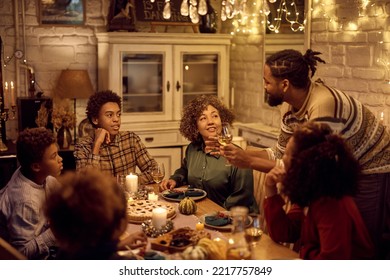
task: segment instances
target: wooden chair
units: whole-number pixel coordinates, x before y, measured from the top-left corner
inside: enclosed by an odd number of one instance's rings
[[[26,257],[18,251],[11,245],[3,239],[1,237],[0,239],[0,260],[26,260]]]

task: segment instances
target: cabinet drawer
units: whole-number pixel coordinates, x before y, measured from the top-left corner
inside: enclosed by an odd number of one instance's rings
[[[265,148],[266,147],[272,147],[276,144],[277,138],[266,135],[259,133],[249,132],[251,131],[240,130],[240,135],[246,140],[248,145],[251,145]]]
[[[179,132],[175,132],[174,131],[170,132],[151,132],[149,133],[145,132],[141,132],[137,133],[146,147],[160,146],[169,145],[176,145],[180,143],[180,137]]]

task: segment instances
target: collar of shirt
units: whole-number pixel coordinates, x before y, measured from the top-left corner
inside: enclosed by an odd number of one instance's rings
[[[200,143],[195,143],[194,141],[194,145],[198,146],[197,147],[198,152],[200,150],[204,152],[205,148],[205,146],[204,142]],[[208,153],[204,153],[207,155],[205,156],[210,156],[218,159],[220,156],[220,154],[214,155],[210,154],[210,152]]]

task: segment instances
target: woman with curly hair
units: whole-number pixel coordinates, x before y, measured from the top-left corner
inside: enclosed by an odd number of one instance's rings
[[[328,125],[312,122],[308,122],[295,130],[287,145],[283,158],[284,167],[275,167],[266,175],[264,209],[265,217],[271,238],[278,242],[295,242],[299,240],[300,258],[305,259],[367,259],[373,257],[373,246],[368,232],[353,198],[356,192],[360,171],[359,163],[353,156],[343,139],[332,132]],[[277,184],[281,183],[280,192],[289,198],[293,206],[287,214],[283,208],[285,202],[278,192]]]
[[[114,92],[108,90],[97,92],[89,98],[86,110],[87,116],[95,131],[93,136],[86,136],[80,139],[75,146],[74,156],[76,160],[76,169],[79,170],[86,167],[95,167],[106,173],[111,174],[114,178],[118,175],[126,175],[131,173],[135,173],[137,166],[141,172],[139,177],[141,184],[152,183],[153,179],[150,172],[156,162],[149,153],[138,135],[130,131],[120,131],[121,119],[121,98]]]
[[[160,188],[164,190],[188,184],[196,188],[204,189],[207,193],[207,197],[228,210],[233,206],[244,206],[248,207],[250,212],[258,212],[258,208],[253,195],[253,174],[251,169],[243,169],[231,166],[226,166],[224,158],[219,155],[213,155],[205,151],[205,141],[221,132],[221,125],[223,121],[232,124],[235,115],[215,96],[207,96],[203,95],[194,99],[184,108],[180,126],[180,131],[183,136],[191,142],[187,148],[181,168],[177,169],[170,179],[162,182]]]

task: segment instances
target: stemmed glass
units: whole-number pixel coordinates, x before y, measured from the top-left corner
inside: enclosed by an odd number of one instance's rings
[[[161,182],[165,176],[165,171],[164,164],[162,163],[157,163],[152,169],[151,174],[154,181],[154,182],[158,184],[161,183]]]
[[[260,215],[259,215],[250,216],[253,218],[253,222],[251,226],[245,230],[245,238],[249,245],[255,247],[260,240],[263,233],[262,229],[261,228]]]
[[[224,122],[223,124],[222,122],[222,127],[221,132],[218,136],[218,141],[220,145],[225,146],[231,143],[233,138],[233,136],[231,130],[230,124],[226,122]],[[230,164],[228,160],[226,159],[225,167],[226,166],[230,166]]]

